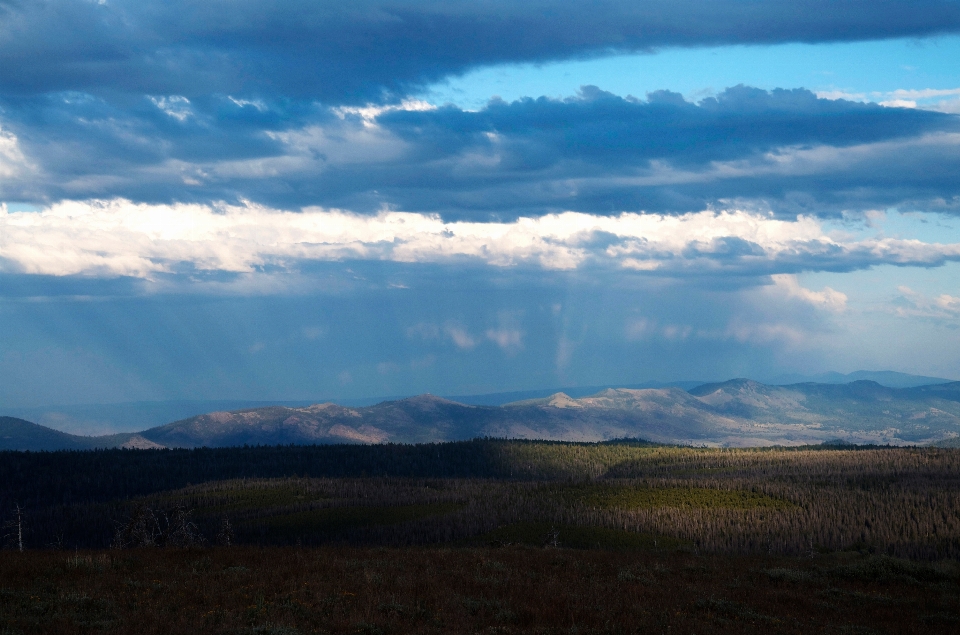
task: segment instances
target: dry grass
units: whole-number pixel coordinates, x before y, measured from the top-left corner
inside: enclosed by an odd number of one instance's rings
[[[189,550],[145,550],[67,553],[46,551],[0,553],[0,631],[6,635],[44,633],[212,633],[221,634],[368,633],[515,633],[564,634],[656,632],[693,633],[949,633],[960,629],[960,575],[955,564],[920,564],[883,557],[844,554],[802,559],[762,556],[696,555],[688,552],[585,550],[519,547],[491,548],[273,548],[239,547]]]

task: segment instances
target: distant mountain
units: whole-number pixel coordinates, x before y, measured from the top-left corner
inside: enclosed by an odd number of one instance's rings
[[[590,396],[607,389],[614,388],[639,389],[664,388],[674,387],[688,390],[704,383],[703,381],[677,381],[671,382],[650,381],[637,384],[585,386],[557,388],[470,395],[447,396],[446,398],[457,402],[472,405],[485,405],[498,406],[525,400],[545,398],[558,393],[562,393],[574,398]]]
[[[813,383],[844,384],[860,380],[873,381],[887,387],[900,388],[909,388],[935,384],[951,383],[955,380],[935,377],[915,375],[892,371],[867,371],[861,370],[846,374],[835,372],[829,372],[812,375],[803,375],[795,374],[781,375],[768,381],[773,385],[789,385],[801,383]]]
[[[693,389],[690,393],[721,413],[763,430],[768,438],[778,432],[794,439],[828,437],[860,443],[927,444],[960,435],[960,382],[910,388],[891,388],[872,381],[861,380],[845,384],[804,383],[784,386],[770,386],[739,378],[719,384],[709,384]]]
[[[477,419],[483,409],[454,402],[430,395],[415,397],[358,408],[348,408],[331,403],[314,405],[303,408],[272,407],[225,412],[215,412],[186,419],[142,432],[143,437],[169,447],[224,446],[251,444],[357,443],[404,442],[426,442],[472,438],[478,426]]]
[[[3,419],[14,423],[0,428],[4,448],[41,449],[99,447],[171,447],[228,446],[248,444],[406,443],[460,440],[481,436],[578,441],[598,441],[628,437],[668,443],[737,446],[814,444],[826,441],[889,444],[948,444],[960,436],[960,382],[896,389],[866,379],[845,384],[802,383],[783,386],[767,385],[743,378],[685,389],[676,388],[608,389],[578,399],[562,393],[495,406],[465,404],[428,394],[353,408],[330,403],[298,407],[278,406],[211,412],[132,434],[92,437],[70,435],[14,418]]]
[[[137,431],[198,415],[214,411],[238,410],[280,405],[291,407],[300,407],[310,405],[316,401],[297,401],[208,400],[204,401],[149,401],[103,404],[60,405],[50,407],[6,408],[4,414],[31,421],[45,426],[75,434],[85,434],[104,435]],[[372,401],[358,405],[369,405]]]
[[[109,435],[143,430],[212,412],[228,412],[278,406],[296,409],[316,404],[319,400],[280,401],[252,400],[206,400],[182,401],[150,401],[104,404],[63,405],[49,407],[5,408],[3,414],[76,435]],[[667,382],[649,381],[637,384],[560,387],[521,391],[445,396],[449,400],[466,405],[497,406],[519,401],[542,398],[561,392],[573,398],[581,398],[593,395],[609,388],[646,389],[678,388],[689,390],[701,385],[704,381],[681,381]],[[839,384],[860,380],[870,380],[889,387],[911,387],[951,382],[947,379],[911,375],[889,371],[858,371],[848,374],[831,372],[817,375],[783,375],[764,383],[772,385],[784,385],[808,382]],[[388,401],[401,401],[405,396],[390,397],[338,399],[330,400],[343,407],[356,408],[375,405]]]
[[[106,435],[138,431],[212,412],[235,411],[277,406],[292,408],[302,408],[316,404],[317,400],[274,401],[262,400],[174,400],[170,401],[147,401],[105,404],[60,405],[47,407],[6,408],[4,414],[37,423],[47,427],[79,435]],[[589,396],[612,386],[604,385],[583,387],[559,388],[468,395],[446,396],[449,400],[464,404],[497,406],[514,401],[548,396],[562,390],[575,397]],[[354,408],[374,405],[388,401],[398,401],[408,396],[354,398],[330,400],[340,406]],[[676,382],[649,382],[625,386],[627,388],[657,388],[673,386],[687,389],[700,385],[703,381],[680,381]]]

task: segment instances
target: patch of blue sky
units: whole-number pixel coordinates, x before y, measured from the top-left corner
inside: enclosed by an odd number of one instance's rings
[[[952,244],[960,243],[960,216],[926,211],[910,211],[902,213],[894,208],[883,211],[869,212],[863,216],[858,215],[851,219],[827,219],[822,223],[825,231],[842,238],[847,236],[860,240],[876,237],[918,240],[927,243]]]
[[[29,212],[37,212],[42,209],[37,205],[29,203],[15,202],[6,202],[0,201],[0,205],[4,207],[8,213]]]
[[[926,267],[900,267],[893,265],[883,265],[851,272],[809,272],[798,274],[797,279],[801,286],[809,289],[818,290],[828,287],[846,294],[851,308],[863,310],[882,310],[892,308],[902,294],[900,288],[905,287],[928,298],[935,298],[945,294],[960,298],[960,263],[948,262],[940,266]]]
[[[525,97],[547,96],[560,98],[575,95],[581,86],[592,85],[616,94],[643,97],[650,92],[664,89],[678,92],[695,101],[719,92],[728,87],[743,84],[765,89],[782,88],[807,88],[822,95],[874,102],[913,101],[919,106],[935,107],[945,101],[948,108],[959,101],[955,89],[960,88],[960,35],[930,38],[817,44],[790,44],[763,46],[733,46],[674,49],[665,49],[655,53],[623,55],[541,64],[513,64],[484,67],[430,86],[418,96],[437,105],[451,103],[466,109],[479,109],[494,95],[509,101]],[[911,94],[901,94],[896,91],[915,91]]]
[[[798,280],[802,286],[812,289],[830,287],[847,295],[853,308],[859,306],[861,310],[882,309],[902,296],[901,286],[930,298],[942,295],[960,296],[960,262],[947,262],[941,265],[929,267],[882,265],[850,272],[807,272],[799,275]],[[828,220],[823,223],[824,229],[839,238],[847,237],[856,240],[875,238],[891,238],[921,241],[927,243],[954,244],[960,243],[960,218],[948,214],[910,212],[901,213],[896,210],[868,214],[867,219],[860,219],[850,222]]]

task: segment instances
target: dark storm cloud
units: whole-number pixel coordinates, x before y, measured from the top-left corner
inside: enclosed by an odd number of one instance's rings
[[[507,62],[535,62],[678,46],[843,41],[900,37],[919,37],[960,31],[960,6],[955,0],[921,0],[908,3],[890,0],[706,0],[601,0],[597,2],[419,0],[289,1],[280,3],[244,0],[106,0],[8,0],[0,3],[0,90],[7,95],[70,91],[184,95],[191,98],[214,93],[319,98],[330,104],[376,99],[479,66]]]
[[[960,202],[960,116],[820,98],[805,89],[768,91],[738,86],[695,104],[667,91],[652,92],[646,100],[619,97],[587,86],[573,99],[526,99],[510,103],[494,100],[477,113],[450,106],[431,110],[396,109],[381,111],[330,108],[295,100],[244,100],[228,97],[102,97],[75,92],[16,98],[3,101],[3,122],[25,157],[18,178],[0,182],[0,200],[44,200],[121,197],[148,202],[249,200],[284,209],[318,205],[371,213],[387,206],[409,211],[438,212],[448,218],[500,219],[564,210],[606,214],[624,211],[683,212],[714,206],[768,207],[783,214],[821,214],[889,207],[953,210]]]

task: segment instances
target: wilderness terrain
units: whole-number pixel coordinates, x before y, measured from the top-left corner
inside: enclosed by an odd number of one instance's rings
[[[960,622],[960,449],[820,446],[800,448],[719,449],[666,446],[637,442],[582,443],[485,440],[434,444],[376,444],[0,453],[0,519],[5,549],[0,551],[0,633],[211,633],[230,635],[441,633],[456,632],[564,634],[655,632],[804,633],[954,633]]]

